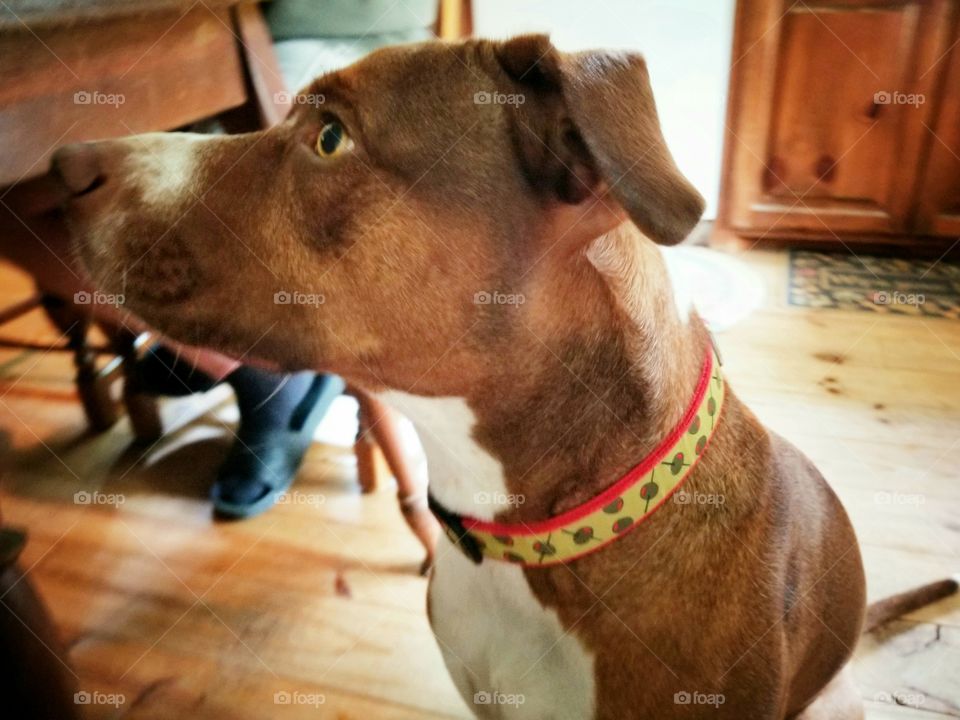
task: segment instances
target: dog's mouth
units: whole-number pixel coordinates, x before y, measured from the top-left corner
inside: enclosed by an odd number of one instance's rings
[[[106,184],[106,176],[102,175],[97,175],[87,187],[77,192],[74,192],[67,200],[68,205],[71,203],[83,198],[88,197]]]
[[[69,232],[70,248],[80,272],[81,278],[87,285],[96,286],[99,280],[103,280],[98,270],[105,260],[98,251],[99,244],[96,226],[108,218],[100,199],[109,194],[104,190],[106,183],[105,178],[99,178],[79,193],[64,194],[57,203],[56,211]]]
[[[315,358],[297,341],[297,337],[284,334],[279,328],[268,326],[250,326],[231,317],[205,311],[193,305],[179,307],[145,304],[133,296],[128,308],[144,321],[144,327],[175,343],[199,350],[212,351],[244,364],[250,364],[272,371],[297,371],[314,368]]]

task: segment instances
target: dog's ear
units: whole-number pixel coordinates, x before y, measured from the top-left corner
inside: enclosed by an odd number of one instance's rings
[[[667,147],[661,131],[646,65],[639,54],[592,51],[570,54],[558,52],[544,35],[524,36],[502,43],[495,52],[500,64],[515,83],[531,90],[536,102],[548,106],[546,125],[540,123],[541,143],[550,150],[555,162],[546,161],[546,175],[552,178],[558,197],[565,203],[591,202],[590,195],[612,197],[647,236],[662,244],[674,244],[684,239],[698,222],[705,206],[702,197],[679,171]],[[539,111],[522,105],[517,107],[532,119]],[[528,124],[527,131],[538,132],[535,126]]]

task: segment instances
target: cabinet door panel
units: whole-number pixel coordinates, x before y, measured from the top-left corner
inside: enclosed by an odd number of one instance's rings
[[[917,171],[927,147],[924,124],[929,124],[934,111],[932,101],[940,75],[936,61],[948,46],[952,4],[946,0],[915,0],[806,2],[743,0],[738,10],[737,46],[742,54],[733,65],[737,78],[732,94],[728,126],[727,220],[732,227],[757,233],[796,232],[832,235],[842,233],[893,234],[908,231],[911,219],[910,204],[918,181]]]
[[[918,211],[914,226],[915,231],[920,234],[954,237],[960,237],[960,27],[954,38],[955,43],[947,55],[942,58],[946,74],[940,106],[935,122],[926,127],[930,144],[929,160],[917,200]]]

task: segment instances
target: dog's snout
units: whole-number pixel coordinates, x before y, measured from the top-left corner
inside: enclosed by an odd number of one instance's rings
[[[52,157],[51,164],[53,174],[60,179],[69,192],[76,196],[92,191],[104,181],[102,162],[96,147],[91,143],[76,143],[59,148]]]

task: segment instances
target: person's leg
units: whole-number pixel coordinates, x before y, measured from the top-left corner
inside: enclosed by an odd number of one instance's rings
[[[338,377],[305,372],[289,374],[271,372],[257,367],[240,365],[223,379],[234,390],[240,415],[240,424],[231,449],[219,472],[211,493],[215,509],[221,516],[241,518],[251,516],[267,510],[290,485],[312,440],[314,431],[332,402],[345,388]],[[137,379],[140,391],[171,396],[182,396],[211,389],[221,382],[187,362],[172,349],[157,345],[137,365]]]
[[[220,516],[235,518],[250,517],[269,509],[290,486],[311,443],[314,431],[332,402],[344,389],[344,383],[336,376],[318,375],[309,371],[290,374],[276,373],[252,366],[240,365],[223,379],[234,391],[240,415],[240,423],[230,451],[219,471],[211,492],[214,508]],[[157,344],[137,365],[137,379],[140,391],[169,396],[183,396],[211,389],[222,382],[200,370],[169,348]]]
[[[186,358],[179,349],[156,343],[137,362],[133,377],[137,391],[153,395],[171,397],[181,397],[196,393],[206,392],[216,386],[237,367],[236,363],[223,375],[214,375],[198,366],[194,358]]]

